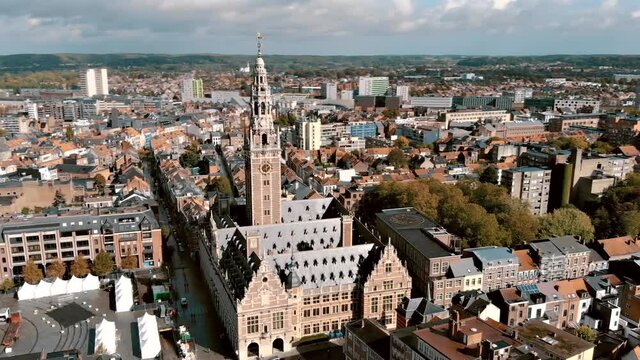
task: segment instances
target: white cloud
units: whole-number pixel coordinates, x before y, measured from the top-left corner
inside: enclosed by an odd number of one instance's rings
[[[516,2],[513,0],[493,0],[493,8],[497,10],[505,10],[512,2]]]
[[[635,11],[631,14],[632,18],[640,18],[640,10],[637,10]]]

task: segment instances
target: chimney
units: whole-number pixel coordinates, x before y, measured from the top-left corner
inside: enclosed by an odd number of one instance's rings
[[[457,310],[453,310],[452,312],[452,316],[449,321],[449,337],[453,339],[458,332],[459,327],[460,315],[458,311]]]

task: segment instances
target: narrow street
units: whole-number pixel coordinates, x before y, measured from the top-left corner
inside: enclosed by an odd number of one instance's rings
[[[171,285],[175,293],[174,303],[178,314],[177,325],[186,325],[198,345],[220,355],[214,358],[233,358],[233,353],[223,336],[225,330],[218,318],[206,284],[199,275],[200,271],[198,265],[189,255],[189,250],[186,246],[186,242],[178,239],[171,216],[165,207],[164,202],[159,198],[157,189],[153,186],[159,205],[160,226],[167,225],[172,229],[171,234],[163,245],[169,249],[171,256],[164,261],[169,268]],[[145,161],[144,171],[150,180],[150,184],[154,184],[147,165]],[[187,305],[182,307],[179,300],[183,297],[187,299]],[[210,355],[203,358],[211,358]]]

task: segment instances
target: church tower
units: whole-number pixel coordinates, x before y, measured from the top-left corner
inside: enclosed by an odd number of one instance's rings
[[[279,137],[273,122],[273,112],[270,88],[267,81],[267,73],[261,51],[261,42],[262,36],[258,33],[258,53],[253,74],[253,81],[251,99],[251,116],[250,127],[245,137],[246,169],[246,195],[249,218],[252,225],[260,225],[281,223],[281,186],[280,155],[281,151]]]

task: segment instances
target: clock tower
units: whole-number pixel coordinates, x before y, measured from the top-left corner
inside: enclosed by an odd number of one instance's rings
[[[258,32],[258,52],[253,73],[253,81],[251,97],[251,115],[250,126],[245,136],[246,172],[246,197],[250,223],[254,225],[281,223],[281,198],[280,143],[278,133],[274,126],[272,102],[270,90],[267,80],[267,74],[261,51],[261,42],[262,36]]]

